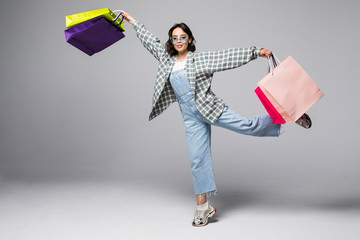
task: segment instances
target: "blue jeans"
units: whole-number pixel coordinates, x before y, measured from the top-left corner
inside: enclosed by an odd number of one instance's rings
[[[216,187],[214,177],[214,173],[211,154],[211,125],[219,126],[242,134],[257,136],[279,136],[280,132],[280,124],[275,124],[269,115],[259,116],[255,116],[250,119],[246,119],[235,112],[226,105],[220,117],[213,123],[206,119],[198,110],[195,103],[195,99],[190,87],[185,70],[180,70],[171,73],[170,81],[177,98],[183,118],[186,131],[186,136],[190,158],[192,176],[196,195],[211,192],[216,192]]]

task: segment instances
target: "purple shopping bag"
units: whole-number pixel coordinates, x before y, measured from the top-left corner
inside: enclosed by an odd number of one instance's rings
[[[91,56],[96,53],[99,52],[125,37],[122,31],[114,25],[103,17],[99,17],[85,22],[77,25],[69,29],[65,30],[66,41],[80,50]]]

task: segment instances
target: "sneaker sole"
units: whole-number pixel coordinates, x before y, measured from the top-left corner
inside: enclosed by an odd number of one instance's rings
[[[192,225],[195,227],[200,227],[204,226],[208,224],[208,219],[214,216],[216,212],[216,208],[214,208],[214,209],[211,213],[210,211],[207,217],[206,216],[206,221],[202,224],[200,224],[196,225],[193,221]]]
[[[309,125],[309,126],[298,124],[300,126],[306,129],[307,129],[311,128],[312,124],[311,118],[307,115],[309,114],[304,113],[300,118],[304,119],[304,121],[306,121]]]

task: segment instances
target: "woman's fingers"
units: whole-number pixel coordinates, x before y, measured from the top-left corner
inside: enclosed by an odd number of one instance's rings
[[[131,14],[124,12],[122,15],[124,16],[125,20],[129,22],[131,24],[132,24],[136,21],[135,20],[131,15]]]
[[[268,58],[272,56],[272,51],[266,49],[262,49],[260,52],[260,56],[263,57],[264,57]]]

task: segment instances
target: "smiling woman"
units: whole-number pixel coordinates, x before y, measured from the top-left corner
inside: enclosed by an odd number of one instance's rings
[[[275,124],[269,115],[258,116],[248,119],[241,116],[226,105],[223,100],[215,95],[211,89],[213,73],[239,67],[259,57],[269,58],[273,53],[269,50],[255,47],[243,48],[230,48],[223,50],[211,51],[196,53],[195,40],[190,28],[184,23],[179,23],[170,28],[166,44],[162,44],[160,40],[147,30],[145,26],[135,19],[128,13],[123,13],[124,17],[133,27],[138,37],[147,50],[159,61],[159,67],[154,89],[153,106],[149,119],[153,119],[167,109],[172,102],[178,101],[184,121],[194,187],[197,200],[197,206],[192,226],[203,226],[208,223],[208,219],[214,215],[217,210],[207,202],[207,196],[212,193],[217,194],[211,152],[211,125],[218,126],[243,134],[254,136],[270,136],[277,137],[280,133],[280,124]]]
[[[188,51],[195,52],[196,49],[195,44],[195,39],[189,27],[184,23],[178,23],[173,26],[168,32],[169,38],[165,45],[166,49],[170,56],[173,56],[179,54],[178,59],[180,61],[186,60],[186,56]]]

